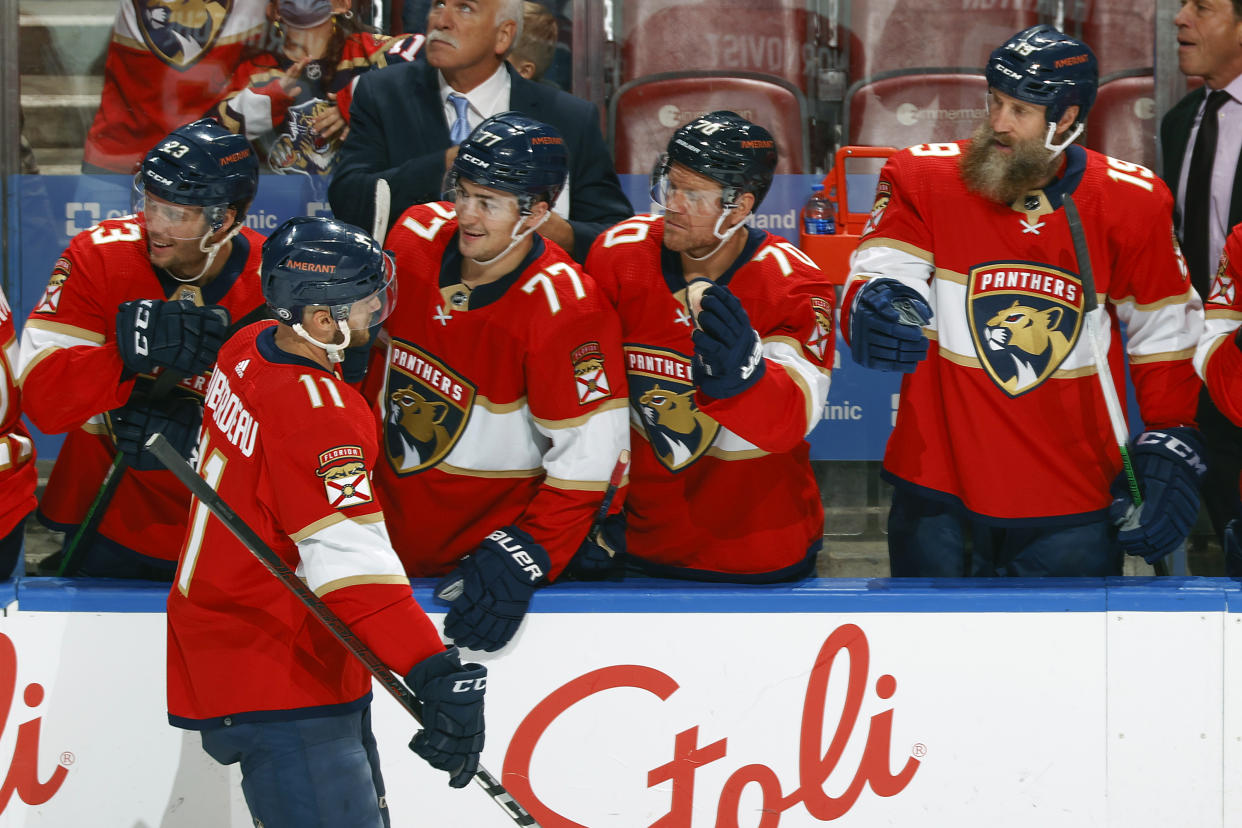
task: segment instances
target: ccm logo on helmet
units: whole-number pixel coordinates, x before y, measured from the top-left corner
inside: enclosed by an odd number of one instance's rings
[[[488,168],[490,164],[468,153],[463,153],[460,157],[463,161],[471,163],[482,168]]]

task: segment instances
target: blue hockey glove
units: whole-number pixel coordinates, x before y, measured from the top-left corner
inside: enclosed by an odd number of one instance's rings
[[[566,569],[567,574],[579,580],[589,581],[610,580],[620,580],[624,570],[625,544],[625,529],[626,525],[624,513],[618,513],[605,518],[597,535],[587,537],[580,546]]]
[[[484,707],[487,667],[476,663],[461,664],[457,647],[450,647],[414,665],[405,678],[406,683],[422,703],[422,728],[409,743],[409,748],[433,767],[450,772],[449,786],[460,788],[466,786],[477,771],[485,736]]]
[[[186,375],[194,375],[209,370],[216,358],[216,353],[225,340],[230,320],[227,310],[219,306],[196,306],[187,300],[172,302],[144,299],[122,303],[119,307],[116,323],[118,348],[126,369],[133,374],[150,373],[158,366]]]
[[[131,468],[141,471],[163,469],[163,464],[152,454],[145,450],[147,439],[156,432],[162,433],[183,458],[190,459],[198,440],[203,410],[200,402],[184,397],[155,401],[133,398],[124,406],[110,412],[109,417],[117,449],[124,454]]]
[[[1198,431],[1188,427],[1178,427],[1159,431],[1147,431],[1137,436],[1130,449],[1131,460],[1143,500],[1141,507],[1134,507],[1124,469],[1113,481],[1110,491],[1114,498],[1109,510],[1110,518],[1120,529],[1117,539],[1126,553],[1141,556],[1149,563],[1154,563],[1174,550],[1184,542],[1198,516],[1200,500],[1199,493],[1206,470],[1203,460],[1203,446]]]
[[[692,366],[693,381],[704,393],[716,399],[726,399],[737,395],[759,381],[766,369],[759,334],[752,328],[745,310],[734,294],[723,285],[712,285],[703,293],[700,310],[696,318],[697,329],[692,332],[695,354]]]
[[[927,303],[917,291],[893,279],[872,278],[858,290],[853,303],[850,328],[850,345],[853,359],[862,366],[883,371],[912,373],[927,354],[929,341],[921,328],[932,319],[932,311]]]
[[[524,531],[512,526],[506,526],[493,532],[438,585],[435,593],[438,598],[452,604],[445,618],[444,632],[459,646],[490,652],[500,649],[513,637],[522,621],[534,591],[548,580],[550,559],[546,551]]]

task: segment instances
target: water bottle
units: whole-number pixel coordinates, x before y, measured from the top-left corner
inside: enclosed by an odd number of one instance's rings
[[[816,186],[801,211],[801,219],[804,233],[808,235],[826,235],[835,234],[835,205],[829,192],[819,190]]]

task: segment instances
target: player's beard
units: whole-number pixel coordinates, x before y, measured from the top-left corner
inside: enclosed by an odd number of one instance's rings
[[[1015,141],[1009,145],[1011,152],[1006,154],[996,147],[997,135],[985,121],[975,131],[960,165],[963,179],[969,190],[998,203],[1008,205],[1032,190],[1043,185],[1053,174],[1053,159],[1042,138]]]

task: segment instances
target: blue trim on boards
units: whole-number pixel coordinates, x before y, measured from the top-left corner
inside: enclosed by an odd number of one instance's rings
[[[1128,577],[1103,579],[851,579],[813,578],[785,585],[744,586],[643,579],[604,584],[562,583],[538,591],[531,603],[531,612],[560,613],[935,613],[1162,612],[1242,612],[1242,582],[1225,578],[1181,577]],[[164,612],[169,585],[113,579],[70,579],[26,577],[15,582],[0,582],[0,590],[15,591],[20,612]],[[416,599],[430,613],[443,613],[447,607],[431,598],[435,579],[418,579],[412,582]]]

